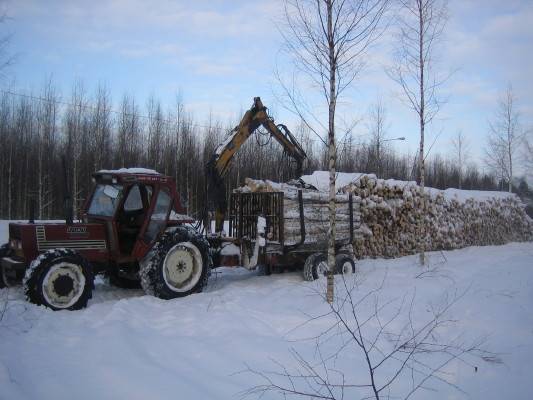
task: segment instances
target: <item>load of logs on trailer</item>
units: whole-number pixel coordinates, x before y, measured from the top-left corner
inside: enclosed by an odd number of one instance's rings
[[[378,179],[374,174],[338,173],[336,180],[336,231],[338,239],[349,237],[348,195],[352,193],[354,229],[353,242],[355,253],[358,258],[371,257],[396,257],[426,251],[453,249],[478,245],[496,245],[516,241],[533,241],[533,221],[525,212],[525,206],[516,194],[493,191],[476,191],[452,189],[442,190],[426,187],[423,192],[416,182]],[[327,171],[315,171],[314,173],[285,183],[247,179],[244,186],[234,190],[238,192],[284,192],[284,218],[286,242],[297,242],[299,238],[299,216],[297,194],[299,189],[303,192],[306,232],[306,243],[325,242],[329,227],[328,202],[328,189],[329,179]]]

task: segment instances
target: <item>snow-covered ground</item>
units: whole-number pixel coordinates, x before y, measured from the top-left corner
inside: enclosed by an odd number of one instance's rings
[[[0,289],[0,299],[9,298],[8,307],[0,323],[0,399],[222,399],[239,398],[242,392],[263,381],[256,375],[238,372],[248,367],[257,371],[280,370],[273,360],[290,368],[296,365],[288,349],[294,348],[309,361],[316,355],[314,341],[299,340],[314,334],[334,319],[300,326],[314,316],[327,311],[327,304],[314,292],[323,290],[324,281],[304,282],[299,273],[284,273],[267,277],[240,269],[225,269],[212,276],[206,292],[179,299],[166,301],[144,295],[140,290],[122,290],[111,287],[100,278],[87,310],[54,312],[25,302],[20,288]],[[364,260],[358,263],[357,297],[378,286],[386,278],[380,294],[383,300],[409,298],[416,293],[413,316],[416,323],[423,323],[429,316],[430,304],[438,304],[446,293],[466,292],[448,315],[458,322],[441,332],[442,340],[460,335],[466,342],[483,336],[485,349],[496,353],[503,363],[474,360],[471,366],[454,361],[446,370],[448,379],[466,391],[466,395],[448,386],[436,384],[437,392],[420,391],[414,398],[451,399],[530,399],[533,392],[531,365],[533,358],[533,243],[514,243],[503,246],[477,247],[447,252],[428,253],[435,272],[416,278],[423,270],[417,264],[418,256],[389,260]],[[354,350],[345,350],[335,367],[344,371],[348,380],[364,380],[366,376],[363,359]],[[406,378],[392,388],[391,396],[402,393],[411,382]],[[7,240],[6,223],[0,220],[0,243]],[[346,398],[361,398],[363,393],[354,388],[348,390]],[[267,393],[263,399],[278,399],[283,397],[276,393]],[[329,342],[328,347],[342,344],[338,342]]]

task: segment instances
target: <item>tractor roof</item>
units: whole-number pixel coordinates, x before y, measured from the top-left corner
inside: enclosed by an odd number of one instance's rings
[[[113,181],[113,183],[130,182],[136,181],[145,182],[158,182],[165,183],[172,179],[171,178],[161,174],[154,170],[142,168],[123,168],[116,170],[100,170],[94,173],[93,176],[98,182],[102,182]]]
[[[150,169],[134,167],[135,168],[123,168],[116,170],[100,170],[95,173],[100,174],[105,174],[103,173],[112,174],[140,174],[147,175],[145,174],[156,175],[161,175],[161,174],[154,170]]]

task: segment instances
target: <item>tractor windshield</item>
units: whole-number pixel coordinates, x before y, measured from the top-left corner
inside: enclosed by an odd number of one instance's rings
[[[122,196],[122,191],[123,187],[119,185],[98,184],[95,189],[88,211],[88,215],[105,216],[113,216]]]

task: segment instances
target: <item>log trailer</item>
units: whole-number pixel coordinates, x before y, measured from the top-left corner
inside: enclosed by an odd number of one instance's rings
[[[212,268],[227,265],[240,265],[252,270],[264,264],[268,273],[275,265],[304,264],[304,277],[308,280],[316,279],[328,270],[324,249],[304,247],[305,229],[302,197],[300,192],[300,216],[303,241],[286,247],[283,242],[283,196],[279,193],[234,194],[230,201],[230,236],[222,235],[222,228],[227,207],[223,181],[234,154],[259,126],[265,127],[268,131],[296,161],[298,176],[306,154],[285,125],[276,125],[259,98],[255,98],[252,108],[246,112],[240,123],[217,149],[207,166],[208,179],[216,206],[216,232],[202,235],[194,229],[194,220],[186,215],[179,198],[174,180],[155,171],[138,168],[99,171],[93,174],[94,187],[80,213],[80,222],[75,222],[67,215],[65,223],[33,222],[9,224],[9,241],[0,247],[0,288],[22,282],[25,295],[30,302],[57,310],[74,310],[84,308],[91,297],[96,274],[106,274],[112,284],[122,287],[142,287],[146,293],[164,299],[180,297],[202,291],[206,284]],[[336,269],[343,273],[354,273],[353,253],[338,252]],[[342,249],[347,243],[339,243],[338,250]]]

